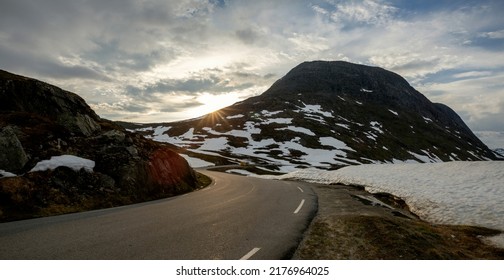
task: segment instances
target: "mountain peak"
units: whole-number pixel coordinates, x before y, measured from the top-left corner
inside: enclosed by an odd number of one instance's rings
[[[399,75],[381,68],[338,61],[314,61],[301,63],[276,82],[263,94],[243,101],[196,120],[157,125],[145,125],[140,131],[156,140],[171,143],[188,149],[191,155],[205,154],[202,158],[208,158],[208,152],[226,159],[233,158],[252,162],[264,166],[269,166],[270,170],[286,172],[302,168],[314,167],[331,170],[346,165],[368,163],[426,162],[461,160],[481,160],[496,159],[493,154],[471,131],[457,114],[446,105],[433,103],[411,86]]]
[[[284,95],[301,93],[319,95],[327,97],[342,97],[351,96],[359,100],[381,104],[405,106],[415,108],[429,101],[425,97],[413,88],[409,84],[404,78],[397,74],[381,68],[357,64],[341,61],[313,61],[311,62],[304,62],[295,67],[279,80],[272,85],[264,94],[266,96],[273,95]]]

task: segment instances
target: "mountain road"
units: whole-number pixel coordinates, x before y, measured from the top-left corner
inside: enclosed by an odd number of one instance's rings
[[[210,186],[184,195],[145,203],[65,215],[33,219],[0,224],[0,259],[197,259],[280,259],[287,258],[293,253],[302,237],[304,231],[317,210],[317,197],[309,183],[268,180],[203,170],[198,170],[214,179]]]

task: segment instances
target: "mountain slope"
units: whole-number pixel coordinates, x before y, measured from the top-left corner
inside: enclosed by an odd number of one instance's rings
[[[0,220],[9,220],[64,213],[119,205],[155,199],[189,191],[197,187],[195,174],[184,159],[163,144],[146,139],[139,134],[130,132],[110,121],[102,119],[77,95],[40,81],[1,71],[0,73]],[[75,160],[88,163],[87,168],[73,167]],[[58,162],[67,163],[60,167],[51,166]]]
[[[267,169],[285,172],[300,168],[315,167],[325,169],[332,169],[347,165],[367,163],[404,162],[429,162],[459,160],[482,160],[495,159],[494,155],[471,131],[454,111],[445,105],[433,103],[412,87],[400,76],[384,69],[338,61],[334,62],[316,61],[301,63],[276,82],[262,95],[248,99],[197,119],[164,124],[153,124],[130,127],[158,141],[171,143],[185,148],[189,155],[204,154],[247,161],[266,166]],[[214,159],[206,157],[210,161]]]

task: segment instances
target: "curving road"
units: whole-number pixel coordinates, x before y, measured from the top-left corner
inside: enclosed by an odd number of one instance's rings
[[[309,184],[300,182],[274,181],[215,172],[199,170],[214,179],[213,183],[207,188],[181,196],[140,204],[59,216],[20,221],[0,224],[0,259],[210,259],[281,259],[289,256],[296,247],[304,231],[317,209],[317,198]]]

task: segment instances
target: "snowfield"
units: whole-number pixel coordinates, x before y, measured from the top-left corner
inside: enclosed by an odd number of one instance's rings
[[[346,167],[333,171],[326,171],[313,169],[301,170],[275,177],[277,179],[292,179],[327,184],[339,184],[361,186],[371,193],[385,192],[401,198],[408,204],[412,212],[427,221],[440,224],[471,225],[492,228],[504,231],[504,161],[488,161],[466,162],[456,162],[411,164],[372,164]],[[490,238],[490,242],[504,248],[504,233],[495,237]]]

